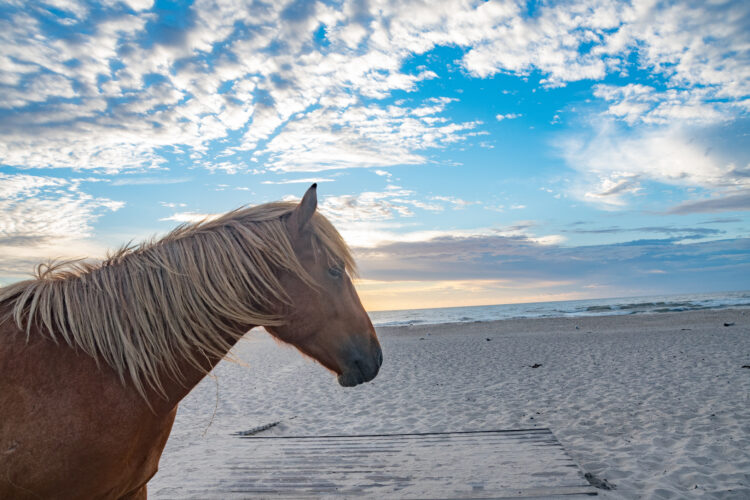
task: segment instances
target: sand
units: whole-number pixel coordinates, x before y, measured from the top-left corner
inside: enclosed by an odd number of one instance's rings
[[[247,451],[246,442],[231,434],[279,421],[263,435],[289,435],[452,431],[549,427],[592,481],[614,485],[615,490],[600,490],[600,498],[750,498],[750,369],[742,367],[750,364],[750,309],[621,316],[509,320],[481,323],[420,326],[378,329],[386,359],[377,380],[352,389],[340,388],[331,374],[259,330],[251,332],[233,352],[247,366],[223,361],[182,403],[158,473],[148,486],[151,498],[190,498],[210,481],[220,467]]]

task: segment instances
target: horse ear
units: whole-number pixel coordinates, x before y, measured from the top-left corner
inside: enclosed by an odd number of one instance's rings
[[[317,192],[316,194],[317,183],[314,183],[305,193],[301,201],[291,214],[288,221],[290,232],[294,234],[302,230],[312,217],[317,207]]]

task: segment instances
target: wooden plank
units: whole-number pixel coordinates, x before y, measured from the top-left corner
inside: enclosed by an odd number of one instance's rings
[[[201,498],[399,498],[403,499],[516,498],[578,498],[596,495],[596,490],[586,481],[577,465],[573,462],[549,428],[493,431],[373,435],[299,436],[249,436],[240,438],[246,441],[246,451],[216,472],[213,483],[195,495]]]

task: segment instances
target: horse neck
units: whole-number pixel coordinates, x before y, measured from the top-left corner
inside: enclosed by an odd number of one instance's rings
[[[178,361],[182,376],[178,381],[173,377],[165,376],[163,384],[166,396],[150,391],[149,400],[156,402],[155,407],[157,411],[171,412],[187,394],[222,360],[228,351],[219,356],[215,355],[207,355],[196,349],[192,353],[195,359],[201,360],[201,366],[195,366],[186,356]],[[255,327],[257,325],[235,325],[235,331],[222,334],[228,346],[234,346],[243,334]]]

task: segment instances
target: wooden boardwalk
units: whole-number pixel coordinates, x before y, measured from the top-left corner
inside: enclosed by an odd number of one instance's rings
[[[547,429],[378,435],[271,437],[256,436],[239,438],[246,441],[247,453],[237,457],[216,472],[215,481],[196,496],[202,498],[357,498],[390,499],[543,498],[581,498],[597,494],[548,428]]]

